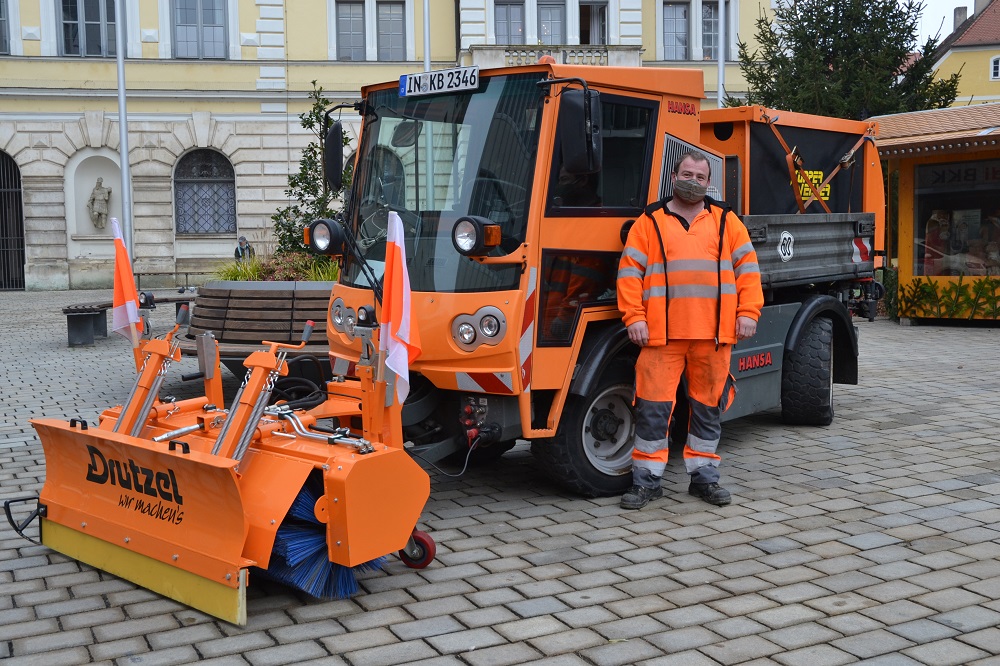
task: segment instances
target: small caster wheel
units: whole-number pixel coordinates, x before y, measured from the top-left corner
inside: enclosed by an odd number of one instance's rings
[[[399,557],[407,567],[415,569],[422,569],[429,565],[433,560],[436,554],[436,545],[432,538],[425,532],[414,530],[405,547],[398,552]]]

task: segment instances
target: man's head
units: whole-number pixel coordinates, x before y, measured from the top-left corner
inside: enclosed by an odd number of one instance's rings
[[[707,156],[699,151],[692,150],[682,154],[674,166],[672,174],[672,183],[675,198],[687,204],[696,204],[704,200],[711,177],[711,167]]]
[[[243,247],[247,244],[247,240],[245,236],[240,236],[238,239],[238,244],[242,247]]]
[[[103,182],[103,178],[102,177],[98,177],[97,180],[97,185],[100,186],[101,186]]]

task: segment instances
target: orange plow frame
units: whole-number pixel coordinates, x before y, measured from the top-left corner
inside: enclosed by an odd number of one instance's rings
[[[375,381],[373,365],[359,366],[359,378],[339,382],[324,402],[309,411],[262,407],[274,376],[286,374],[280,343],[263,343],[271,347],[246,359],[251,374],[228,413],[203,398],[163,404],[156,397],[157,378],[177,356],[169,343],[176,328],[164,340],[150,341],[130,399],[122,406],[105,410],[96,429],[76,420],[32,419],[46,456],[46,480],[39,497],[41,542],[52,549],[232,623],[246,624],[246,590],[249,566],[268,569],[279,530],[311,475],[322,474],[322,494],[315,503],[316,529],[325,535],[329,562],[352,568],[408,547],[430,490],[429,477],[403,449],[398,404],[385,406],[385,381]],[[344,428],[335,437],[313,429],[318,419],[363,416],[360,433]],[[217,379],[206,383],[206,395],[222,395]]]

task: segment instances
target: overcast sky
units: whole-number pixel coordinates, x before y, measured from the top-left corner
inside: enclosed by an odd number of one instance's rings
[[[939,42],[944,39],[954,30],[954,11],[956,7],[963,6],[968,7],[968,16],[973,15],[973,0],[924,0],[925,7],[920,20],[920,29],[918,35],[918,45],[922,45],[927,38],[936,34],[940,28]]]

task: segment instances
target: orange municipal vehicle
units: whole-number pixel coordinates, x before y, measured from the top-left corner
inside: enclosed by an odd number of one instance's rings
[[[434,461],[453,454],[490,460],[523,438],[554,479],[581,495],[619,494],[631,481],[633,366],[638,350],[629,342],[616,305],[615,276],[626,232],[648,203],[670,194],[670,169],[682,152],[697,147],[711,159],[713,196],[727,201],[745,220],[756,248],[767,300],[756,337],[737,345],[731,359],[740,390],[727,418],[778,407],[790,423],[830,423],[833,382],[858,382],[856,314],[871,317],[882,288],[873,280],[875,247],[882,208],[882,180],[871,124],[790,114],[756,107],[701,111],[701,71],[542,65],[484,71],[474,67],[409,75],[397,82],[365,88],[357,105],[363,121],[350,195],[339,219],[316,221],[307,230],[314,250],[343,256],[341,280],[333,288],[326,322],[333,378],[316,395],[273,401],[275,383],[288,373],[287,354],[306,343],[266,342],[245,360],[246,376],[230,406],[223,405],[218,343],[210,331],[197,336],[198,371],[205,395],[180,401],[160,395],[164,377],[181,355],[178,336],[184,317],[164,337],[143,343],[131,394],[90,421],[33,420],[45,452],[46,480],[39,497],[6,499],[6,518],[22,536],[36,518],[41,544],[234,623],[246,623],[245,586],[260,573],[322,598],[351,594],[354,572],[394,552],[410,567],[424,567],[435,557],[434,541],[415,527],[429,495],[429,477],[412,456]],[[422,352],[410,368],[410,393],[401,406],[378,339],[389,222],[399,216],[411,295],[411,326],[419,330]],[[326,172],[339,182],[343,162],[342,129],[334,122],[325,149]],[[16,504],[38,500],[30,516],[15,516]]]
[[[708,154],[712,169],[711,197],[726,201],[746,222],[759,258],[766,301],[756,337],[734,347],[731,367],[740,391],[726,419],[778,407],[787,422],[826,424],[833,418],[832,384],[858,382],[856,314],[871,318],[884,289],[874,280],[875,242],[882,224],[883,191],[873,123],[811,116],[755,107],[702,111],[702,72],[676,69],[569,66],[555,63],[485,71],[465,68],[404,76],[400,82],[367,87],[355,107],[363,119],[352,184],[340,219],[314,222],[307,235],[314,250],[343,256],[343,275],[333,290],[327,324],[334,374],[348,375],[361,347],[353,332],[358,309],[373,302],[380,285],[388,215],[394,211],[403,220],[414,319],[424,351],[411,369],[412,390],[402,410],[402,426],[410,451],[432,461],[454,453],[488,459],[527,439],[537,460],[561,485],[588,496],[621,493],[631,482],[633,366],[639,349],[629,342],[616,305],[616,271],[626,232],[647,204],[670,195],[670,172],[679,155],[692,148]],[[328,181],[339,181],[344,156],[337,122],[326,145]]]

